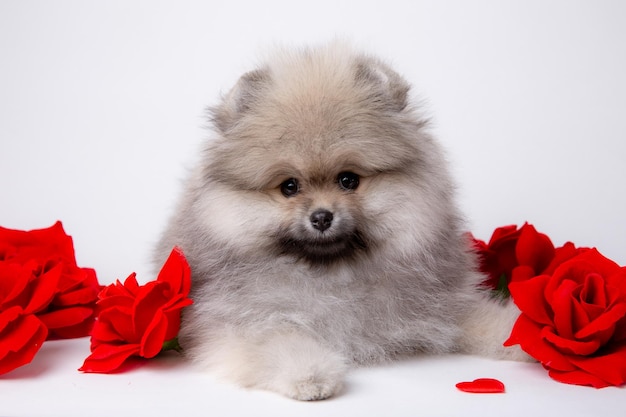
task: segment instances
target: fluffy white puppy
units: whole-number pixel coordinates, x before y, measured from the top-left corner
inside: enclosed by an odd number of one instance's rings
[[[211,112],[214,130],[157,249],[156,263],[160,265],[173,245],[181,246],[192,267],[194,304],[185,311],[179,340],[192,360],[243,386],[269,389],[303,401],[329,398],[340,388],[344,373],[351,364],[368,364],[417,353],[475,352],[502,358],[507,355],[502,345],[518,312],[513,305],[501,306],[478,288],[484,277],[478,273],[454,197],[455,188],[439,145],[427,131],[427,124],[408,100],[409,85],[383,62],[336,43],[322,47],[283,52],[243,77]],[[514,349],[509,356],[523,356]]]

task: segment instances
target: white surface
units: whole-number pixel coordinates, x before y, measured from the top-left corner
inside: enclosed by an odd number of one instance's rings
[[[62,1],[2,0],[0,6],[0,225],[22,229],[45,227],[60,219],[74,238],[79,265],[95,267],[103,284],[137,271],[139,280],[151,280],[150,250],[171,209],[186,167],[205,135],[203,111],[245,71],[252,68],[261,50],[274,43],[298,44],[325,41],[339,35],[390,61],[414,86],[414,93],[423,99],[435,131],[447,149],[459,182],[460,199],[474,234],[486,240],[496,226],[528,220],[560,245],[569,239],[582,246],[593,246],[622,265],[626,263],[626,192],[626,3],[618,1],[339,1],[151,1]],[[474,358],[421,359],[392,366],[358,370],[350,375],[345,393],[334,400],[317,404],[299,404],[270,394],[236,390],[170,361],[120,375],[82,375],[75,371],[88,352],[86,340],[47,343],[32,365],[0,379],[0,415],[110,415],[114,409],[124,416],[139,410],[161,416],[185,410],[194,415],[383,415],[602,415],[623,408],[623,390],[571,387],[551,381],[538,365],[493,362]],[[508,393],[501,396],[473,396],[455,391],[455,382],[487,376],[497,377],[507,384]]]
[[[111,375],[83,374],[76,371],[88,351],[88,339],[47,342],[29,368],[23,368],[0,380],[0,415],[13,417],[82,416],[98,417],[125,416],[253,416],[257,417],[306,416],[344,417],[349,416],[521,416],[612,416],[620,413],[624,403],[624,390],[617,388],[595,389],[556,383],[549,379],[541,367],[533,364],[499,361],[463,356],[453,356],[441,358],[421,358],[381,367],[354,370],[349,374],[344,391],[338,397],[325,401],[308,403],[287,399],[269,392],[244,390],[216,381],[211,377],[193,370],[177,356],[161,357],[129,372]],[[454,384],[479,377],[492,377],[501,380],[506,386],[505,394],[471,394],[458,391]]]

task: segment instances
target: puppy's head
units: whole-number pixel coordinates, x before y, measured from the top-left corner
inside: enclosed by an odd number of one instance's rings
[[[343,47],[333,46],[279,55],[266,66],[244,75],[218,106],[211,110],[218,136],[209,145],[203,173],[207,186],[225,189],[239,207],[231,209],[240,219],[231,221],[233,235],[257,250],[268,248],[277,254],[291,256],[316,264],[324,264],[353,260],[379,246],[382,237],[393,238],[410,216],[407,195],[427,190],[433,179],[426,176],[431,160],[429,139],[420,137],[422,123],[407,106],[408,86],[401,77],[379,61],[350,51]]]

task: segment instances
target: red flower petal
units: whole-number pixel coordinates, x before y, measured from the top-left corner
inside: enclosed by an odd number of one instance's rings
[[[470,382],[461,382],[456,384],[456,387],[460,390],[464,392],[473,393],[505,393],[505,388],[504,384],[500,381],[496,379],[488,378],[480,378]]]
[[[123,290],[129,294],[133,296],[136,296],[140,286],[139,285],[136,278],[136,273],[134,272],[128,276],[124,282],[123,286]]]
[[[95,271],[84,267],[80,272],[85,275],[86,279],[84,279],[74,288],[58,295],[53,301],[53,305],[58,306],[69,306],[91,304],[96,302],[100,288],[95,275]]]
[[[165,282],[151,281],[141,287],[133,307],[133,325],[136,334],[141,335],[144,333],[152,321],[156,313],[167,303],[168,299],[165,292],[169,289],[169,285]]]
[[[574,357],[570,358],[571,363],[583,371],[606,382],[608,385],[619,386],[626,383],[626,343],[612,345],[606,352],[601,355],[588,357]],[[585,385],[597,386],[590,383]]]
[[[602,333],[608,330],[612,336],[615,332],[615,327],[617,322],[625,318],[626,314],[626,304],[620,304],[605,312],[596,319],[578,331],[574,336],[580,339],[588,338],[595,335]]]
[[[20,296],[28,291],[27,288],[29,284],[34,278],[34,265],[23,265],[6,261],[0,261],[0,308],[17,305],[24,308],[28,300],[22,301]]]
[[[157,355],[161,350],[163,343],[166,341],[165,336],[168,326],[167,320],[161,310],[157,310],[151,322],[147,327],[141,341],[141,346],[139,354],[142,357],[147,358],[151,358]]]
[[[91,336],[92,344],[98,345],[105,343],[128,343],[107,321],[97,320],[93,327]]]
[[[191,285],[190,278],[191,271],[184,255],[179,248],[174,248],[167,259],[159,273],[157,279],[160,282],[168,282],[170,286],[170,295],[179,294],[183,296],[187,296],[190,290]]]
[[[550,280],[550,276],[542,275],[524,281],[512,282],[508,286],[515,303],[525,315],[535,322],[551,326],[552,324],[552,310],[545,300],[544,295],[545,288]]]
[[[6,373],[23,365],[30,363],[46,339],[48,332],[46,328],[38,318],[31,314],[23,315],[20,307],[13,307],[1,312],[0,313],[0,375]]]
[[[94,349],[93,351],[85,360],[79,371],[90,373],[106,373],[111,372],[117,369],[130,357],[139,353],[140,348],[138,344],[112,345],[102,344]]]
[[[19,263],[23,263],[29,260],[36,260],[41,267],[51,261],[55,263],[62,262],[66,265],[75,267],[76,264],[72,238],[66,234],[60,222],[58,222],[49,228],[26,231],[7,229],[0,227],[0,240],[3,240],[15,248],[10,257],[11,260]]]
[[[538,275],[535,270],[535,269],[528,265],[519,265],[512,270],[510,282],[516,282],[525,281],[533,278]]]
[[[93,308],[78,306],[76,307],[70,307],[53,311],[48,313],[37,315],[47,327],[49,329],[56,329],[64,327],[73,326],[91,318],[93,315]]]
[[[568,279],[583,284],[585,277],[591,274],[597,274],[603,277],[608,277],[620,271],[620,267],[616,263],[603,256],[595,249],[585,251],[565,262],[556,268],[552,277],[546,288],[546,297],[549,299],[550,294],[554,293],[562,280]]]
[[[621,267],[612,274],[605,277],[606,284],[608,287],[612,287],[615,292],[619,295],[619,299],[623,302],[626,302],[626,266]]]
[[[57,264],[51,269],[43,273],[35,279],[33,291],[31,295],[31,299],[27,306],[25,306],[25,312],[30,313],[36,313],[47,307],[52,300],[57,291],[58,285],[62,270],[62,264]]]
[[[581,370],[576,370],[563,372],[552,369],[548,369],[548,373],[551,378],[559,382],[568,384],[590,386],[597,388],[603,388],[612,385],[600,378]]]
[[[190,298],[185,298],[181,295],[178,295],[168,301],[167,303],[163,305],[162,310],[167,313],[178,310],[179,311],[185,307],[194,303]]]
[[[552,309],[554,313],[553,319],[557,334],[562,337],[570,339],[574,339],[574,334],[579,327],[584,327],[589,323],[589,319],[584,309],[579,302],[579,300],[573,297],[573,292],[580,289],[581,285],[571,280],[564,280],[554,293],[552,299]]]
[[[95,322],[95,314],[89,318],[82,322],[75,325],[68,326],[60,328],[53,329],[49,329],[48,340],[55,339],[63,339],[80,338],[85,337],[90,335]]]
[[[577,355],[586,356],[594,354],[601,346],[600,341],[593,339],[589,341],[580,341],[569,338],[562,337],[549,329],[546,327],[542,329],[542,337],[549,342],[561,353],[565,355]]]
[[[505,226],[499,227],[494,230],[489,242],[489,247],[499,241],[518,239],[520,231],[518,229],[517,225],[509,225]]]
[[[115,306],[102,311],[99,315],[97,321],[98,325],[109,326],[109,331],[113,333],[118,333],[120,341],[124,341],[128,343],[139,344],[141,335],[136,335],[132,320],[132,310],[121,306]]]
[[[99,299],[97,303],[100,310],[105,310],[111,307],[118,306],[122,306],[130,308],[134,305],[136,296],[140,288],[137,282],[135,273],[133,273],[128,276],[123,284],[118,280],[113,284],[111,284],[103,288],[98,295]]]
[[[566,242],[563,246],[555,249],[554,256],[550,263],[544,270],[542,274],[552,275],[557,267],[561,264],[570,259],[590,249],[588,248],[576,248],[572,242]]]
[[[565,356],[551,345],[545,341],[544,334],[546,326],[542,326],[527,317],[523,313],[514,324],[510,337],[504,342],[504,346],[511,346],[518,344],[527,353],[545,366],[562,371],[570,371],[576,369]]]
[[[540,274],[549,264],[554,256],[555,249],[550,239],[544,234],[538,233],[534,227],[529,224],[525,224],[522,228],[515,249],[516,258],[519,265],[527,265],[532,267],[536,275]]]

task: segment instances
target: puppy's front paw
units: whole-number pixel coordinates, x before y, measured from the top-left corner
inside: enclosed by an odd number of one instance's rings
[[[298,380],[289,382],[281,389],[282,393],[288,397],[298,400],[305,401],[311,401],[327,399],[337,393],[341,386],[341,380],[331,377],[324,377],[312,376],[298,381]]]
[[[285,396],[298,400],[305,401],[311,401],[327,399],[337,393],[340,389],[342,385],[343,375],[343,364],[338,364],[339,369],[328,370],[310,369],[302,369],[298,370],[294,373],[279,375],[275,381],[276,385],[274,388]]]
[[[212,339],[200,353],[196,350],[194,355],[199,362],[203,359],[207,367],[212,368],[220,375],[244,387],[263,389],[276,392],[294,399],[308,401],[325,399],[337,394],[341,386],[347,367],[347,363],[340,354],[330,349],[307,335],[299,334],[293,331],[278,331],[272,334],[264,333],[260,336],[252,337],[235,333],[226,333],[217,338]]]
[[[264,388],[277,392],[294,399],[307,401],[327,399],[339,391],[342,385],[347,366],[342,356],[306,336],[291,334],[281,334],[269,340],[265,365],[269,371]]]

